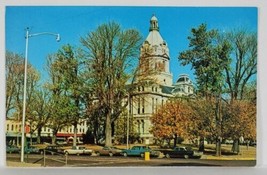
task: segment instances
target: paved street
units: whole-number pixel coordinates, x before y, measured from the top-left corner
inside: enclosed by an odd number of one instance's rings
[[[47,167],[65,167],[63,166],[72,167],[114,167],[112,166],[121,167],[136,166],[140,167],[145,166],[254,166],[257,162],[254,160],[227,160],[197,159],[184,159],[174,158],[170,159],[164,158],[152,158],[146,162],[143,158],[137,157],[125,157],[119,156],[115,157],[95,156],[68,156],[67,165],[63,163],[65,161],[65,156],[47,155],[46,164]],[[43,166],[43,160],[36,162],[37,160],[42,158],[42,155],[29,155],[29,159],[24,159],[29,163],[37,162],[32,165],[36,165]],[[7,162],[15,162],[19,163],[20,159],[20,154],[7,154]],[[54,160],[59,160],[63,162],[58,162]]]

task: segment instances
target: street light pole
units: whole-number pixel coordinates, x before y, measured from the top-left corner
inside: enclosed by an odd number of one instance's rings
[[[24,84],[23,101],[23,110],[22,123],[21,130],[22,134],[21,147],[21,162],[24,162],[24,156],[25,138],[25,127],[26,109],[26,102],[27,80],[27,72],[28,48],[28,43],[29,37],[32,37],[42,35],[53,35],[57,37],[56,39],[59,43],[60,39],[60,35],[58,34],[53,33],[49,32],[45,32],[33,34],[29,34],[29,28],[26,29],[26,34],[25,38],[26,40],[25,57],[25,61],[24,66],[25,64],[24,71]]]
[[[130,94],[128,94],[128,106],[127,121],[127,141],[126,139],[127,145],[127,149],[129,149],[129,117],[131,108],[130,101]]]

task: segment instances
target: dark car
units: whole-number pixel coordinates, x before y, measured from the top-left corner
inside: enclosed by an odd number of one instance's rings
[[[176,147],[172,150],[161,150],[161,151],[165,156],[167,158],[186,158],[184,159],[193,158],[201,158],[201,157],[203,154],[203,152],[191,150],[193,149],[190,147]]]
[[[161,154],[160,153],[159,151],[152,150],[150,147],[146,146],[134,146],[130,149],[126,149],[122,150],[122,154],[126,157],[127,156],[139,156],[144,157],[145,152],[149,152],[151,157],[157,157]]]
[[[255,148],[257,144],[256,141],[250,141],[249,144],[249,146],[255,146]]]
[[[14,145],[7,145],[6,148],[6,152],[9,153],[20,153],[20,151],[21,151],[19,147]]]
[[[44,150],[46,154],[53,154],[51,155],[58,154],[64,154],[64,150],[61,146],[55,145],[50,145],[45,148],[43,149],[40,149],[40,154],[44,154]]]
[[[122,155],[122,150],[115,147],[110,147],[106,146],[101,149],[94,152],[96,153],[96,154],[100,156],[111,156]]]

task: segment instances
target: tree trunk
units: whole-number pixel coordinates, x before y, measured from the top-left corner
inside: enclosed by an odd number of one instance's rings
[[[99,145],[97,144],[99,144],[98,141],[99,140],[98,133],[99,124],[98,123],[98,119],[96,116],[93,123],[93,133],[95,140],[95,144]]]
[[[77,146],[77,124],[74,124],[74,135],[73,142],[73,146]]]
[[[38,128],[37,133],[37,143],[40,144],[41,142],[41,128]]]
[[[174,149],[176,147],[177,141],[177,134],[175,134],[174,141]]]
[[[53,145],[57,144],[56,143],[56,136],[57,132],[53,131],[52,142]]]
[[[111,133],[112,135],[111,128],[111,115],[109,111],[106,118],[105,136],[105,146],[112,146],[112,138]]]
[[[221,139],[218,137],[216,140],[216,156],[221,156]]]
[[[205,148],[204,141],[204,137],[201,137],[199,141],[199,151],[204,152]]]
[[[171,139],[167,138],[167,143],[169,148],[171,148]]]
[[[239,139],[235,139],[232,146],[232,151],[233,153],[237,153],[238,154],[240,150],[239,145]]]
[[[32,135],[33,133],[30,133],[30,145],[32,145],[32,138],[33,140]],[[27,144],[27,146],[28,146],[28,145]]]

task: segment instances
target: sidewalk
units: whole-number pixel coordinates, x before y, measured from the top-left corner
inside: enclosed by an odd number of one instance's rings
[[[6,163],[7,167],[12,168],[25,167],[29,168],[27,167],[34,167],[32,168],[37,167],[41,167],[41,164],[26,163],[20,162],[7,161]]]
[[[222,155],[220,157],[216,156],[215,155],[215,151],[213,148],[213,154],[204,154],[201,159],[218,160],[256,160],[256,147],[252,147],[240,146],[240,153],[238,155],[232,154],[230,150],[231,150],[231,145],[223,145],[222,148]]]

